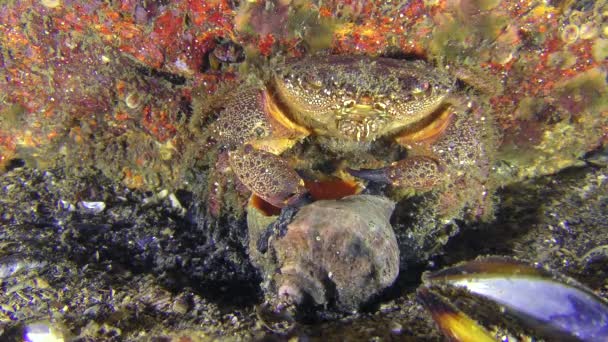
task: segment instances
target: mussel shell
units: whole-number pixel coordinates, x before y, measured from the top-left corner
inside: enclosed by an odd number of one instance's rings
[[[484,326],[452,304],[450,300],[442,294],[440,290],[434,288],[420,287],[417,292],[417,298],[427,309],[431,314],[433,319],[437,324],[439,329],[452,341],[462,341],[489,342],[496,341],[496,336],[491,332],[487,330]]]
[[[595,341],[608,340],[608,303],[590,290],[572,279],[540,267],[534,267],[524,262],[502,257],[485,257],[433,273],[423,275],[423,283],[431,291],[448,299],[460,309],[480,322],[494,322],[491,324],[509,330],[511,335],[530,336],[547,339]]]

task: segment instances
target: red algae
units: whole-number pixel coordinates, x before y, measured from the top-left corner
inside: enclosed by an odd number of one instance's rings
[[[594,106],[594,113],[583,103],[560,95],[568,82],[606,65],[596,47],[601,36],[602,1],[583,11],[564,3],[555,7],[539,1],[426,1],[422,0],[385,2],[363,1],[324,1],[321,5],[303,0],[285,0],[245,2],[237,8],[228,0],[199,1],[183,0],[167,4],[126,1],[118,3],[60,3],[49,8],[34,0],[12,3],[0,9],[1,87],[3,95],[0,112],[7,113],[14,105],[24,109],[19,114],[20,126],[0,125],[0,145],[4,159],[19,158],[17,150],[42,148],[60,140],[78,125],[83,133],[78,140],[85,144],[95,142],[96,136],[123,134],[134,124],[144,129],[151,138],[161,143],[180,137],[179,118],[188,115],[192,89],[205,89],[202,93],[213,94],[224,81],[237,79],[237,69],[206,65],[208,57],[223,42],[228,41],[246,48],[247,55],[301,57],[319,50],[328,50],[334,54],[396,55],[427,59],[440,65],[460,65],[484,74],[494,84],[501,84],[500,90],[488,96],[491,109],[505,136],[518,135],[519,127],[538,117],[523,110],[522,101],[532,97],[543,103],[529,108],[553,108],[561,118],[594,116],[592,120],[579,121],[580,129],[605,135],[606,106]],[[536,121],[530,141],[538,141],[555,127]],[[128,94],[137,94],[138,106],[123,108]],[[598,139],[590,137],[577,154],[596,146]],[[129,85],[129,91],[121,92],[114,86],[121,82]],[[576,35],[563,36],[566,29],[575,29]],[[92,128],[105,130],[98,134]],[[121,128],[113,131],[103,127]]]

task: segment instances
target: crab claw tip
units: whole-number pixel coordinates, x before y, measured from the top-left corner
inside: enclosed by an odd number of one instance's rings
[[[392,182],[387,173],[385,169],[361,169],[357,170],[349,168],[348,167],[347,172],[355,177],[379,183],[386,184],[391,184]]]

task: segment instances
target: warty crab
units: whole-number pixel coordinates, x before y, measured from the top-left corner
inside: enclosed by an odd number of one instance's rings
[[[247,209],[247,218],[250,260],[270,283],[262,286],[269,297],[280,296],[275,302],[296,304],[311,302],[318,306],[332,306],[339,311],[352,312],[390,284],[396,276],[380,276],[378,261],[391,253],[393,268],[406,267],[409,261],[420,262],[433,253],[432,249],[446,241],[435,237],[441,233],[413,229],[398,221],[409,213],[376,209],[363,197],[345,197],[349,195],[388,197],[397,204],[412,193],[432,193],[436,201],[429,209],[440,218],[449,220],[464,216],[466,211],[473,217],[486,216],[491,191],[486,188],[495,142],[491,117],[484,115],[482,108],[447,71],[420,60],[404,60],[358,56],[322,56],[288,62],[274,69],[257,84],[245,84],[229,95],[217,118],[206,130],[209,140],[219,146],[218,170],[232,171],[245,188],[253,193]],[[396,247],[377,249],[379,234],[370,236],[368,217],[383,217],[378,233],[394,229]],[[371,271],[336,280],[350,264],[346,257],[370,266]],[[258,198],[284,211],[280,217],[266,213]],[[352,185],[348,191],[327,189],[333,182]],[[371,284],[363,294],[354,284]],[[311,198],[337,201],[321,201],[301,207]],[[440,231],[444,221],[435,220],[433,229]],[[318,257],[338,253],[345,258]],[[283,214],[297,211],[296,220]],[[319,241],[341,241],[320,246]],[[391,185],[387,191],[376,183]],[[212,197],[208,205],[213,213],[214,206]],[[219,176],[217,184],[221,187],[223,176]]]
[[[314,276],[302,275],[313,284],[326,284],[326,270],[342,266],[327,266],[318,258],[298,255],[281,260],[282,245],[294,246],[295,253],[306,254],[314,243],[288,242],[296,236],[288,231],[291,217],[277,217],[266,210],[265,202],[277,208],[313,212],[300,206],[309,200],[336,199],[363,193],[388,197],[398,204],[413,193],[432,193],[432,205],[425,205],[433,214],[431,229],[415,229],[402,222],[409,212],[400,211],[386,217],[386,224],[395,230],[400,267],[425,260],[445,241],[440,231],[444,222],[467,215],[476,218],[488,214],[490,191],[488,179],[495,143],[493,120],[482,111],[483,105],[467,93],[471,93],[444,69],[419,60],[404,60],[358,56],[322,56],[287,62],[275,68],[258,83],[243,85],[228,96],[217,118],[206,130],[210,140],[220,148],[216,174],[231,170],[246,189],[253,193],[247,209],[250,260],[262,268],[268,279],[278,279],[276,286],[266,286],[273,296],[281,286],[281,276],[274,277],[283,264],[304,264],[296,270],[315,269]],[[316,231],[321,242],[333,235],[352,240],[367,233],[344,227],[341,221],[324,226],[299,214],[302,232]],[[299,291],[313,297],[318,305],[349,302],[349,305],[336,305],[338,310],[352,312],[374,294],[350,298],[331,298],[331,289],[311,290],[304,286]],[[217,202],[212,189],[208,205],[216,216]],[[341,182],[351,186],[347,191],[328,186]],[[215,177],[219,189],[226,179],[225,174]],[[361,250],[374,249],[368,242],[375,239],[365,239]],[[374,289],[374,293],[391,284],[383,284]],[[341,203],[352,211],[353,202]],[[361,279],[354,279],[344,284],[354,284]],[[377,183],[390,185],[389,191]],[[340,218],[344,211],[332,215]],[[342,255],[352,255],[344,249]],[[353,245],[345,242],[339,246]]]
[[[308,178],[329,176],[357,184],[360,190],[369,181],[390,184],[396,189],[407,189],[422,192],[438,189],[440,193],[439,212],[450,218],[467,206],[474,216],[487,214],[486,180],[495,143],[491,118],[483,115],[479,105],[457,90],[456,80],[445,71],[424,62],[359,56],[322,56],[288,62],[272,71],[263,84],[256,86],[244,86],[232,94],[210,129],[211,135],[228,154],[230,168],[241,182],[256,195],[278,208],[297,202],[308,189],[301,174]],[[315,148],[316,153],[294,152],[294,147],[304,145]]]

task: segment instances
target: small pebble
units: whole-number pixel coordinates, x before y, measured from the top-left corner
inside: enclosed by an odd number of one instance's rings
[[[104,202],[98,201],[82,201],[78,203],[80,208],[84,210],[86,212],[92,214],[98,214],[102,212],[106,208],[106,204]]]
[[[50,322],[36,322],[28,324],[25,328],[24,336],[23,337],[25,341],[30,342],[62,342],[66,340],[60,330],[52,326]]]

